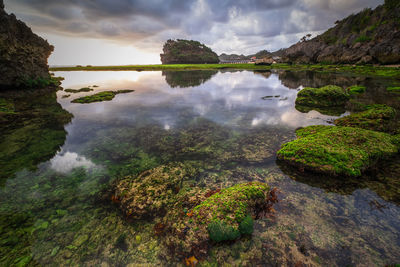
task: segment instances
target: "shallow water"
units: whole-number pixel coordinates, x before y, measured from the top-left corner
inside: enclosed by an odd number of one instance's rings
[[[31,104],[33,96],[12,98],[16,112],[25,114],[18,119],[22,121],[9,126],[2,125],[1,184],[0,203],[0,265],[89,265],[118,266],[143,264],[179,265],[184,263],[179,259],[166,261],[164,248],[159,237],[154,234],[155,220],[139,221],[127,221],[106,196],[114,180],[127,175],[133,175],[168,162],[189,162],[201,170],[194,183],[208,188],[225,187],[246,181],[263,181],[280,190],[279,203],[274,207],[277,212],[257,221],[252,238],[242,238],[234,243],[215,245],[210,249],[209,256],[199,264],[206,266],[225,263],[247,266],[293,265],[298,264],[344,266],[381,266],[400,262],[400,240],[399,159],[384,163],[384,170],[356,180],[335,179],[321,175],[297,174],[275,162],[275,153],[282,143],[295,139],[295,128],[317,124],[330,124],[337,116],[324,115],[314,110],[304,114],[296,110],[294,103],[298,91],[304,86],[320,87],[329,84],[344,86],[359,84],[367,86],[367,92],[356,99],[364,104],[383,103],[399,108],[399,98],[384,89],[393,81],[370,78],[308,72],[191,71],[165,72],[97,71],[93,72],[57,72],[56,76],[66,77],[61,87],[75,89],[96,85],[93,92],[71,94],[61,91],[57,91],[57,102],[41,101],[36,105]],[[87,104],[70,103],[75,98],[103,91],[122,89],[136,90],[131,93],[117,95],[112,101]],[[61,107],[73,115],[72,119]],[[48,145],[49,140],[57,140]]]

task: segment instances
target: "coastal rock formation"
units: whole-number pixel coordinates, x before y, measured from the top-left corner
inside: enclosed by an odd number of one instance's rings
[[[179,40],[168,40],[164,45],[163,50],[164,54],[160,54],[162,64],[196,64],[215,63],[219,63],[218,55],[214,52],[208,47],[198,41],[177,39]]]
[[[337,175],[358,177],[366,170],[374,166],[380,161],[396,155],[399,150],[399,136],[393,136],[385,133],[350,127],[316,125],[318,126],[310,126],[296,130],[297,139],[282,145],[282,147],[277,153],[277,158],[302,171],[306,170],[335,176]]]
[[[14,14],[7,14],[4,10],[4,5],[2,0],[0,0],[0,85],[0,89],[14,88],[23,86],[25,84],[30,84],[34,81],[40,79],[48,79],[50,78],[48,70],[47,59],[53,50],[53,46],[49,45],[45,40],[33,33],[31,29],[23,22],[17,19]]]
[[[382,64],[394,64],[400,62],[400,2],[392,0],[385,0],[385,4],[377,7],[375,10],[365,9],[361,12],[336,22],[336,26],[330,29],[324,33],[310,40],[303,39],[303,40],[285,50],[282,60],[283,62],[298,63],[327,63],[336,64],[340,63],[359,64],[375,63]]]

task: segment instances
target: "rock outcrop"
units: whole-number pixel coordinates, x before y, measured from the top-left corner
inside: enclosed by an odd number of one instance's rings
[[[169,40],[164,44],[163,49],[164,54],[160,54],[162,64],[196,64],[215,63],[219,63],[218,55],[214,52],[208,47],[198,41],[177,39],[179,40]]]
[[[2,0],[0,0],[0,89],[4,89],[21,87],[27,84],[32,84],[32,81],[43,79],[49,79],[50,77],[48,69],[47,60],[54,48],[45,40],[33,33],[31,29],[23,22],[17,19],[14,14],[7,14],[4,10],[4,5]]]
[[[400,2],[395,0],[385,0],[385,4],[377,7],[375,10],[365,9],[361,12],[336,22],[336,26],[330,29],[324,33],[308,41],[305,38],[300,42],[286,49],[282,58],[282,62],[299,63],[327,63],[336,64],[340,63],[357,64],[394,64],[400,62]]]

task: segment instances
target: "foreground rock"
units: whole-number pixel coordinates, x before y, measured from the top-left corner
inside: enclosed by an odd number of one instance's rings
[[[384,105],[374,104],[376,105],[368,106],[366,110],[361,112],[352,114],[335,120],[335,125],[342,126],[356,127],[371,130],[392,133],[396,133],[397,129],[396,115],[396,111],[394,108]]]
[[[179,40],[168,40],[164,45],[163,50],[163,54],[160,54],[162,64],[206,64],[219,63],[218,55],[214,52],[208,47],[198,41],[177,39]]]
[[[3,0],[0,0],[0,55],[0,89],[9,89],[19,87],[35,87],[46,84],[50,77],[48,70],[47,60],[53,50],[53,46],[49,45],[45,40],[33,33],[29,27],[21,21],[16,19],[15,14],[8,15],[4,10]]]
[[[361,12],[336,22],[336,26],[330,29],[324,33],[310,40],[304,40],[296,44],[285,50],[282,59],[283,62],[299,63],[329,63],[333,64],[344,63],[356,63],[363,64],[367,63],[392,64],[400,62],[400,23],[399,19],[400,9],[400,2],[395,0],[385,0],[385,4],[377,7],[375,10],[365,9]]]
[[[296,131],[298,139],[285,144],[282,147],[277,153],[278,159],[283,161],[302,170],[307,170],[334,175],[360,176],[363,171],[373,166],[380,160],[385,159],[394,155],[399,151],[400,141],[399,136],[394,136],[384,133],[350,127],[330,126],[324,126],[320,125],[306,127]]]

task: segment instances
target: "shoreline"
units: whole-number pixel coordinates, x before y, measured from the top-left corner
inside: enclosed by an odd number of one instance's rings
[[[156,65],[135,65],[113,66],[93,66],[57,67],[49,68],[50,71],[149,71],[172,70],[178,71],[193,70],[260,70],[258,71],[267,70],[280,70],[303,71],[311,71],[333,73],[351,73],[359,75],[378,76],[400,79],[400,67],[392,66],[386,66],[382,65],[378,66],[342,65],[331,65],[319,64],[307,65],[303,64],[295,65],[284,64],[276,63],[278,64],[266,65],[244,64],[176,64],[164,65],[160,64]]]

